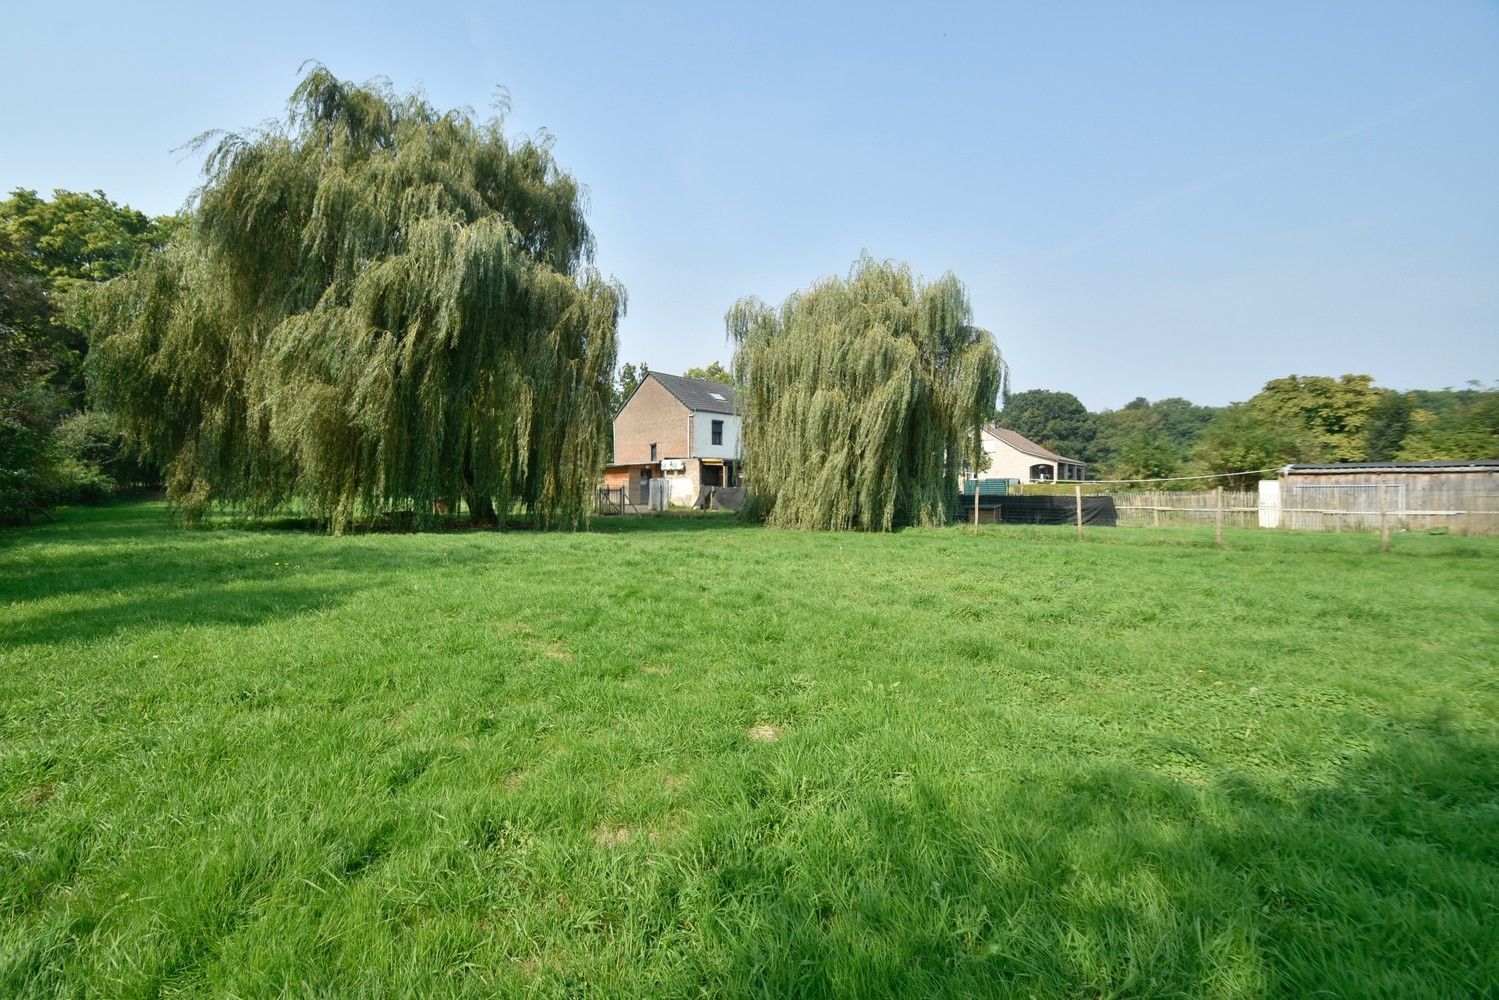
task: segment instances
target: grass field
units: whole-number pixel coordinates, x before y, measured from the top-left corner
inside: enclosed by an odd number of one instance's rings
[[[911,530],[888,536],[777,533],[714,517],[601,522],[591,534],[478,533],[333,537],[283,530],[175,531],[155,504],[68,511],[59,523],[0,537],[0,997],[579,995],[1462,996],[1499,992],[1499,540],[1402,535],[1384,558],[1372,536],[1230,532],[1224,552],[1193,530],[1096,529],[1080,544],[1064,529]]]

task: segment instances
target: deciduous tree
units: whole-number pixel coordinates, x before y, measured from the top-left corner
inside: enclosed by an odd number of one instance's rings
[[[716,360],[706,366],[700,367],[690,367],[683,372],[684,376],[714,381],[732,385],[734,381],[732,373]]]
[[[254,132],[217,137],[205,166],[205,183],[183,232],[143,267],[109,283],[89,301],[95,382],[138,446],[166,466],[170,499],[190,518],[215,501],[233,503],[254,514],[299,497],[336,532],[363,515],[393,508],[410,510],[419,525],[463,499],[478,522],[520,504],[544,526],[581,525],[608,446],[617,322],[624,305],[623,290],[588,267],[593,247],[578,183],[558,167],[546,142],[510,140],[498,119],[478,120],[466,111],[440,111],[418,95],[399,96],[382,84],[353,85],[317,66],[295,89],[286,119]]]
[[[4,240],[9,267],[16,273],[30,275],[38,281],[42,296],[41,310],[25,325],[25,334],[37,353],[49,357],[53,368],[53,380],[67,395],[67,403],[77,409],[84,405],[85,389],[82,364],[87,348],[86,334],[70,321],[70,297],[80,287],[119,276],[140,263],[166,242],[177,223],[174,217],[153,218],[109,199],[102,191],[86,193],[57,189],[50,200],[30,190],[18,189],[0,203],[0,239]]]
[[[615,385],[614,412],[618,412],[619,408],[623,406],[650,372],[649,366],[644,362],[635,363],[625,362],[619,369],[615,377]]]
[[[1389,461],[1395,459],[1400,450],[1402,443],[1411,430],[1414,406],[1410,395],[1389,390],[1383,390],[1378,401],[1369,414],[1365,429],[1365,459],[1369,461]]]
[[[973,325],[967,293],[951,273],[929,284],[916,279],[908,267],[866,256],[857,261],[846,279],[828,278],[794,294],[775,310],[756,299],[740,300],[725,316],[744,410],[743,438],[746,477],[756,506],[771,525],[793,528],[887,530],[899,525],[945,522],[959,471],[980,457],[979,433],[1005,383],[1006,368],[990,333]]]
[[[1416,409],[1411,416],[1411,429],[1402,442],[1397,458],[1410,461],[1433,460],[1468,460],[1499,459],[1499,390],[1469,392],[1461,403],[1440,413]]]
[[[1367,429],[1370,419],[1381,399],[1381,392],[1374,387],[1372,375],[1346,374],[1339,377],[1293,375],[1270,381],[1248,404],[1279,423],[1286,432],[1304,431],[1310,444],[1309,453],[1300,457],[1304,460],[1339,462],[1362,461],[1367,453]]]
[[[1070,393],[1043,389],[1034,389],[1010,394],[997,418],[1000,426],[1013,430],[1033,441],[1062,455],[1086,462],[1094,459],[1093,445],[1097,432],[1096,420],[1077,397]]]
[[[1111,459],[1110,478],[1125,479],[1156,479],[1173,477],[1181,470],[1182,460],[1178,450],[1164,433],[1159,428],[1147,427],[1124,439]]]
[[[1294,424],[1276,420],[1249,403],[1235,403],[1221,411],[1205,428],[1193,452],[1199,465],[1207,474],[1244,473],[1223,476],[1223,484],[1242,489],[1251,488],[1262,476],[1253,470],[1273,469],[1288,463],[1306,460],[1310,445],[1304,428]]]

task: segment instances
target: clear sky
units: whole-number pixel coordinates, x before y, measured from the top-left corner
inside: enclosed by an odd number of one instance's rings
[[[1276,375],[1366,372],[1399,389],[1499,379],[1499,3],[1322,3],[792,4],[284,4],[4,3],[0,86],[0,187],[96,189],[153,214],[180,208],[197,180],[197,159],[173,149],[207,128],[244,128],[280,113],[304,60],[317,59],[344,78],[388,77],[402,91],[421,86],[436,105],[486,108],[501,85],[510,93],[512,130],[552,132],[559,161],[589,187],[599,266],[627,285],[631,308],[621,330],[621,357],[670,371],[727,357],[721,317],[734,298],[753,293],[773,302],[822,275],[845,272],[860,251],[906,260],[929,278],[951,269],[969,285],[978,322],[994,331],[1019,388],[1068,389],[1094,409],[1177,394],[1212,405],[1247,397]]]

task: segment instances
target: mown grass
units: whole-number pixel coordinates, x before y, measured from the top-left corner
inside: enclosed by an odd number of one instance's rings
[[[1499,991],[1499,543],[1455,536],[1401,536],[1385,558],[1371,536],[1230,532],[1223,552],[1193,530],[1097,529],[1078,544],[1067,529],[959,528],[870,536],[769,532],[716,517],[605,522],[592,534],[323,535],[261,530],[174,531],[155,504],[69,512],[59,524],[0,536],[0,988],[5,997],[622,995],[1465,996]]]

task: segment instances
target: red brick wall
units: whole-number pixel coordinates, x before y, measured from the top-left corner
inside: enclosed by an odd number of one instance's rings
[[[687,457],[689,449],[689,410],[655,380],[647,377],[614,420],[614,462],[618,464],[650,463],[650,443],[658,443],[657,459]]]
[[[604,488],[617,489],[621,487],[635,488],[639,481],[639,468],[619,468],[605,470],[603,477]]]

